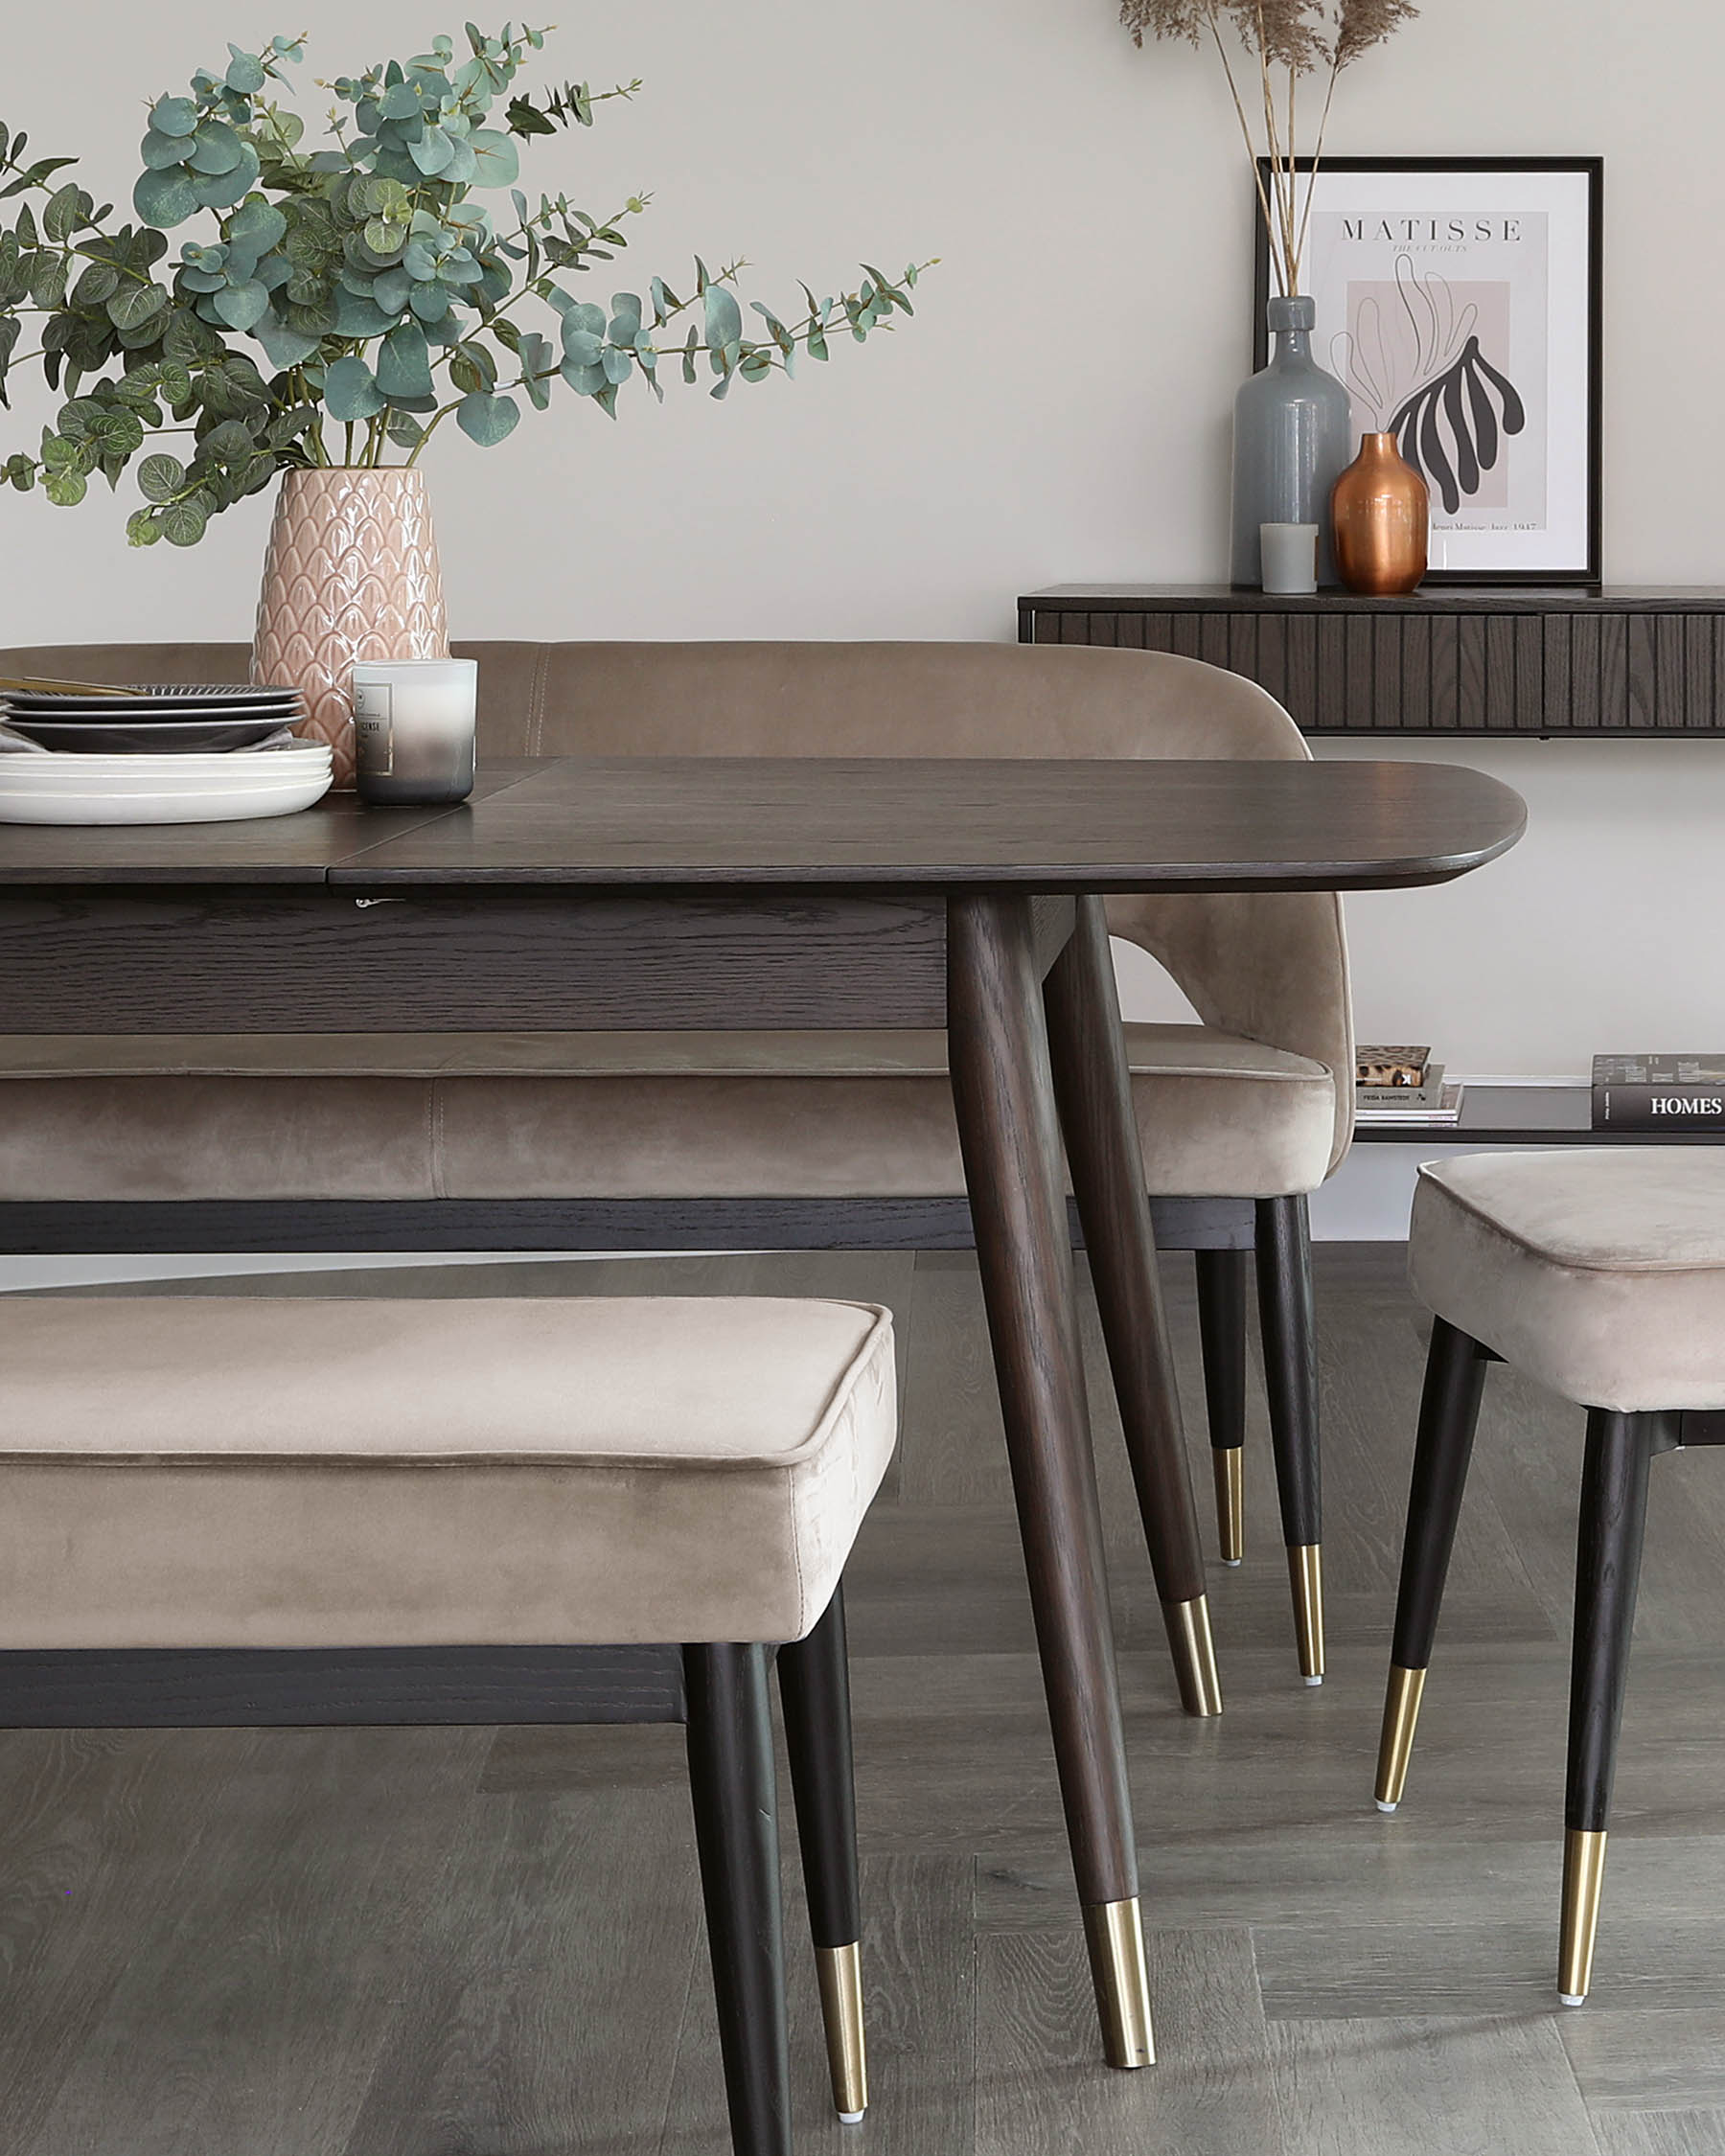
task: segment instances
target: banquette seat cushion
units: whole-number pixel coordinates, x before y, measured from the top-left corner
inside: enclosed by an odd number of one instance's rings
[[[950,1197],[965,1189],[940,1032],[383,1036],[0,1038],[0,1200]],[[1322,1179],[1334,1133],[1334,1090],[1328,1069],[1304,1057],[1201,1026],[1134,1025],[1127,1032],[1150,1188],[1159,1195],[1249,1197],[1304,1189]],[[1228,1081],[1230,1115],[1215,1112],[1216,1079]]]
[[[10,1649],[573,1644],[801,1639],[822,1616],[896,1441],[895,1379],[890,1316],[875,1305],[764,1298],[357,1299],[0,1296],[0,1640]]]

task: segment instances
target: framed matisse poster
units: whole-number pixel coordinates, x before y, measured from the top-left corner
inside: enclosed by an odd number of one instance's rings
[[[1431,493],[1430,584],[1598,584],[1600,572],[1600,263],[1603,170],[1601,159],[1334,158],[1310,178],[1310,160],[1298,161],[1313,191],[1300,284],[1317,304],[1312,354],[1349,389],[1354,434],[1390,432]],[[1267,241],[1257,220],[1256,364],[1268,359],[1265,304],[1270,292]]]

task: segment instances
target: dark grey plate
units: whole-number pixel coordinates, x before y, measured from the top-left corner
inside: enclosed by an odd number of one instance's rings
[[[164,714],[176,710],[206,712],[214,708],[242,712],[299,701],[299,691],[286,684],[158,684],[130,687],[124,696],[95,697],[73,692],[17,689],[4,692],[4,701],[13,712],[66,719]]]
[[[77,753],[178,753],[245,748],[263,741],[302,715],[297,706],[283,713],[220,719],[100,723],[85,722],[50,721],[12,710],[4,715],[3,722],[13,731],[55,750]]]

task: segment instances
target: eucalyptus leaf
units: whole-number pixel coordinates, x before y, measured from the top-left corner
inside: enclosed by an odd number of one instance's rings
[[[228,221],[227,232],[230,242],[242,242],[260,257],[279,246],[288,234],[288,220],[282,211],[261,199],[251,198],[242,203]]]
[[[43,490],[50,502],[58,507],[74,507],[84,498],[87,491],[87,479],[83,473],[71,470],[49,472],[43,481]]]
[[[396,316],[386,312],[371,300],[362,299],[342,287],[335,295],[335,331],[337,335],[351,339],[366,339],[383,334],[394,326]]]
[[[55,192],[41,211],[41,229],[46,238],[62,245],[69,239],[80,220],[80,199],[83,192],[73,182],[68,182]]]
[[[453,159],[453,139],[442,126],[427,126],[419,136],[408,145],[408,153],[418,171],[427,177],[435,177],[445,172]]]
[[[171,296],[163,287],[152,282],[124,284],[106,302],[106,314],[117,330],[127,332],[138,329],[154,320],[170,303]]]
[[[198,124],[198,110],[193,101],[184,98],[163,97],[151,107],[149,125],[152,130],[173,137],[191,136]]]
[[[208,457],[225,462],[249,457],[254,447],[252,432],[242,422],[228,419],[220,423],[198,442],[198,457]]]
[[[157,503],[165,502],[184,488],[187,476],[185,467],[176,457],[165,452],[157,452],[144,459],[138,467],[137,483],[147,501]]]
[[[709,283],[702,296],[706,343],[710,349],[718,349],[739,342],[743,327],[741,309],[734,295],[725,287]]]
[[[170,229],[184,221],[203,206],[196,183],[183,168],[176,166],[161,170],[147,170],[139,178],[133,190],[133,205],[138,215],[146,223],[161,229]]]
[[[350,356],[336,360],[327,368],[323,401],[332,416],[339,422],[357,422],[371,418],[383,409],[385,401],[370,369],[362,359]]]
[[[143,445],[144,429],[141,419],[134,413],[123,410],[109,410],[101,414],[91,426],[89,435],[104,457],[127,458]]]
[[[403,268],[396,267],[380,272],[372,284],[372,296],[375,304],[385,313],[397,317],[407,305],[413,283]]]
[[[489,129],[474,129],[467,139],[467,145],[474,160],[476,184],[487,187],[511,186],[518,176],[519,161],[516,146],[508,134]]]
[[[193,143],[190,135],[176,136],[161,133],[150,127],[140,144],[140,158],[147,169],[158,170],[184,165],[192,154]]]
[[[257,152],[250,143],[242,141],[240,162],[228,172],[217,174],[193,174],[192,181],[200,208],[222,209],[242,201],[259,176],[261,168]]]
[[[560,369],[562,378],[578,395],[593,397],[609,386],[604,368],[600,364],[583,365],[565,358]]]
[[[510,434],[519,420],[519,408],[513,398],[475,390],[466,396],[456,409],[456,422],[463,433],[482,447],[495,446]]]
[[[552,348],[546,339],[536,332],[521,335],[518,351],[527,394],[535,408],[540,410],[547,408],[550,401],[550,381],[546,378],[556,364]]]
[[[272,312],[260,320],[254,327],[254,333],[273,367],[279,371],[286,371],[301,364],[318,350],[317,337],[302,334],[288,327]]]
[[[422,328],[412,322],[401,325],[384,337],[379,351],[375,375],[379,388],[388,399],[428,397],[432,390],[427,342]]]
[[[66,263],[62,257],[43,253],[37,257],[33,267],[28,287],[33,305],[39,309],[54,310],[61,307],[66,296]]]
[[[269,310],[269,292],[262,283],[253,281],[226,288],[215,295],[213,304],[218,314],[228,327],[241,331],[250,330],[260,322]]]
[[[266,79],[262,60],[229,44],[230,61],[224,79],[227,87],[239,95],[248,98],[254,96],[264,88]]]
[[[222,174],[232,172],[242,161],[243,147],[241,137],[224,121],[206,120],[196,129],[191,165],[196,172],[208,174]]]
[[[210,511],[195,497],[168,504],[160,513],[159,521],[163,537],[173,546],[187,547],[196,544],[202,538],[207,527]]]

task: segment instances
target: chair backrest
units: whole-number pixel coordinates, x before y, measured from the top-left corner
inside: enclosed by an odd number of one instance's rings
[[[1305,759],[1311,752],[1291,719],[1262,688],[1225,670],[1171,654],[1096,648],[969,643],[812,642],[461,642],[453,649],[480,660],[481,745],[499,755],[645,754]],[[1110,929],[1158,958],[1208,1024],[1315,1059],[1336,1073],[1337,1112],[1332,1168],[1346,1152],[1351,1129],[1353,1049],[1346,947],[1340,900],[1328,894],[1229,894],[1111,899]],[[248,651],[242,645],[50,646],[0,654],[0,672],[108,679],[244,679]]]

